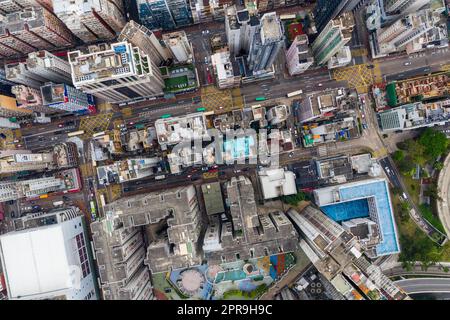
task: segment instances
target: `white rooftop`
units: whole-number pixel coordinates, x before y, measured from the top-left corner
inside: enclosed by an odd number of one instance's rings
[[[70,286],[70,274],[71,270],[69,258],[73,253],[68,254],[61,224],[56,224],[43,228],[20,231],[6,234],[0,237],[1,258],[3,266],[8,295],[12,299],[23,298],[45,294],[54,295],[56,291],[67,290]]]

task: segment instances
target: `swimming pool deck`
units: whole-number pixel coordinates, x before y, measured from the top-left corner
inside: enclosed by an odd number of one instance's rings
[[[368,206],[364,206],[362,200],[367,198],[374,197],[376,205],[380,230],[382,237],[382,242],[376,246],[377,257],[401,252],[400,249],[394,217],[387,183],[385,179],[371,179],[342,185],[337,187],[339,191],[339,197],[340,201],[333,204],[326,204],[320,208],[331,218],[336,221],[342,221],[352,219],[358,216],[369,216]],[[342,209],[351,208],[348,214],[348,219],[345,219],[346,213]],[[359,209],[362,212],[358,213]]]

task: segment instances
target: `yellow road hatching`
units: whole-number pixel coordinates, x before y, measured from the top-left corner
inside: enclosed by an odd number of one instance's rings
[[[217,114],[218,113],[224,113],[233,110],[233,97],[229,89],[225,90],[221,90],[213,86],[208,86],[206,87],[202,87],[201,91],[201,95],[202,105],[208,111],[213,111]]]
[[[80,130],[84,130],[85,132],[83,136],[82,135],[83,139],[85,139],[90,138],[94,133],[107,130],[111,119],[113,114],[111,113],[106,113],[104,114],[99,114],[95,116],[91,116],[82,118],[80,124]]]
[[[340,68],[333,70],[333,78],[337,81],[347,81],[348,85],[354,88],[360,93],[367,93],[369,86],[373,84],[374,80],[374,75],[372,69],[369,69],[367,64],[360,64],[358,65],[350,66],[348,67]]]
[[[351,52],[353,57],[364,56],[368,56],[368,52],[366,48],[362,48],[358,49],[352,49]]]

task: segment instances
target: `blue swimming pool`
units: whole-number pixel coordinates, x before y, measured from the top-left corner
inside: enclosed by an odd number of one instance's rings
[[[232,154],[233,158],[236,159],[240,158],[247,157],[250,155],[250,150],[254,145],[254,137],[252,136],[244,136],[246,137],[241,137],[234,139],[224,141],[224,151],[227,153]]]
[[[321,208],[324,213],[332,219],[337,222],[339,222],[357,218],[365,217],[369,216],[369,209],[367,199],[360,199],[356,200],[337,203],[337,204],[322,206]]]
[[[381,243],[378,245],[376,250],[378,255],[382,255],[391,254],[399,252],[399,247],[394,218],[391,208],[388,186],[385,180],[377,180],[373,182],[358,184],[348,188],[340,188],[340,195],[342,200],[348,200],[358,198],[374,196],[377,209],[380,227],[383,239]]]
[[[399,247],[394,218],[391,208],[388,186],[385,180],[376,179],[368,181],[348,184],[339,188],[340,202],[335,204],[323,206],[320,208],[335,221],[343,221],[355,218],[361,213],[361,217],[368,216],[369,213],[368,198],[374,198],[379,222],[380,230],[383,238],[381,243],[377,245],[376,250],[378,256],[390,254],[399,253]],[[362,215],[364,211],[366,215]]]

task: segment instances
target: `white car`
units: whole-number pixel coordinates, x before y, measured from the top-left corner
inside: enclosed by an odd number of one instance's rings
[[[405,62],[404,65],[406,66],[411,65],[411,62]]]

